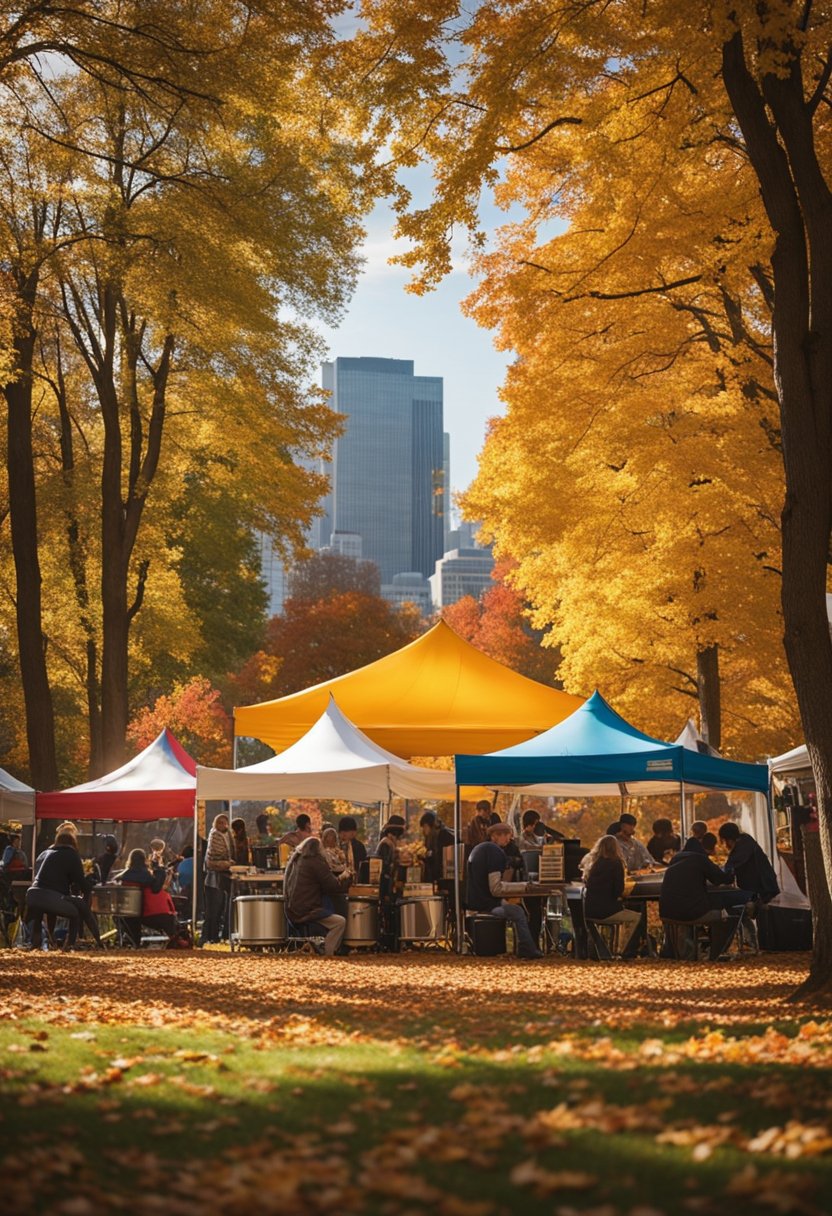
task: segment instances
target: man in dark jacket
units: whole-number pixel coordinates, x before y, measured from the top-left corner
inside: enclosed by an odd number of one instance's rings
[[[455,838],[453,832],[443,825],[436,812],[427,810],[420,818],[420,828],[422,832],[426,850],[423,862],[423,876],[425,882],[439,882],[443,877],[443,857],[445,847],[455,844]]]
[[[284,876],[284,894],[287,917],[294,925],[321,924],[327,931],[324,943],[324,953],[328,956],[334,955],[340,946],[345,932],[346,922],[344,917],[327,911],[324,906],[324,896],[342,893],[345,888],[344,883],[349,881],[349,874],[345,873],[341,881],[335,876],[321,853],[320,840],[316,837],[309,837],[302,842],[289,859]]]
[[[365,844],[357,838],[357,820],[351,816],[345,816],[338,821],[339,844],[345,856],[348,870],[358,879],[361,873],[360,867],[367,859],[367,852]]]
[[[67,919],[69,927],[65,948],[70,949],[75,945],[80,921],[88,925],[98,946],[102,944],[96,918],[84,904],[83,895],[86,889],[86,877],[74,838],[70,832],[58,833],[54,844],[37,858],[35,880],[27,892],[27,907],[31,922],[31,939],[34,949],[41,949],[43,916],[60,916]]]
[[[739,908],[747,902],[748,892],[738,890],[727,893],[710,891],[708,885],[725,886],[727,876],[704,852],[684,849],[672,858],[664,874],[659,903],[659,912],[662,919],[687,923],[710,925],[710,960],[715,960],[728,948],[739,923]],[[726,893],[732,902],[730,910],[724,906]]]
[[[736,879],[737,885],[750,892],[765,905],[779,893],[779,886],[775,872],[765,852],[749,833],[741,832],[736,822],[726,822],[719,827],[719,836],[729,850],[729,855],[724,868],[729,880]]]

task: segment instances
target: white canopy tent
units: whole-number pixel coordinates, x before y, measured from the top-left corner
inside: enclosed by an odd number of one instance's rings
[[[31,787],[13,777],[5,769],[0,768],[0,818],[7,821],[11,820],[24,826],[34,824],[35,790]]]
[[[809,760],[807,745],[802,744],[779,756],[769,759],[768,763],[770,772],[774,776],[799,774],[811,771],[811,764]]]
[[[453,771],[433,770],[412,765],[373,742],[348,720],[331,697],[327,709],[304,736],[284,751],[260,763],[232,770],[226,770],[197,766],[197,795],[198,799],[247,800],[267,800],[279,798],[339,798],[358,803],[387,802],[393,794],[412,799],[453,799],[455,792],[455,775]]]
[[[780,790],[787,783],[789,778],[798,778],[811,777],[812,771],[806,745],[802,744],[779,756],[769,759],[768,766],[776,790]],[[778,853],[776,868],[781,889],[780,894],[772,903],[788,907],[809,907],[808,897],[803,894],[788,867]]]

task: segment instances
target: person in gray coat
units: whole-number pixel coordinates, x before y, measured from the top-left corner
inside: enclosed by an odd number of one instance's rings
[[[322,852],[320,840],[316,837],[308,837],[297,847],[287,863],[284,879],[284,894],[287,917],[294,925],[321,924],[327,931],[324,943],[324,953],[328,956],[334,955],[340,946],[345,932],[346,922],[344,917],[327,911],[324,905],[324,896],[342,893],[350,877],[345,874],[341,880],[333,874]]]

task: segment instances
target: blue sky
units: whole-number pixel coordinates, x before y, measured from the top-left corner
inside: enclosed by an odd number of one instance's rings
[[[461,314],[459,303],[474,286],[460,255],[455,268],[437,290],[425,296],[408,295],[404,289],[410,273],[401,267],[388,265],[388,258],[399,250],[392,234],[394,219],[387,206],[377,207],[368,221],[364,271],[347,313],[340,327],[323,331],[332,357],[374,356],[414,360],[416,375],[443,376],[445,429],[451,434],[451,481],[454,492],[465,488],[476,473],[476,459],[483,443],[486,421],[503,410],[497,394],[511,356],[494,348],[492,334]]]

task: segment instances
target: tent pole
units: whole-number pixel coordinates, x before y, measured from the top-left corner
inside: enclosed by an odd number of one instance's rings
[[[768,833],[769,839],[769,854],[772,865],[776,864],[778,854],[776,840],[776,829],[774,817],[773,803],[771,793],[771,783],[769,783],[768,789],[763,796],[766,800]]]
[[[688,836],[687,823],[687,804],[684,778],[680,783],[680,833],[683,846]]]
[[[194,850],[193,859],[192,910],[192,924],[191,933],[194,944],[196,943],[198,900],[199,881],[200,877],[198,835],[198,797],[195,790],[194,806],[193,845]]]
[[[462,834],[461,827],[461,808],[460,787],[457,783],[455,790],[454,817],[453,873],[455,920],[457,944],[456,948],[458,954],[463,954],[463,932],[461,898],[461,876],[459,870],[459,851]]]

